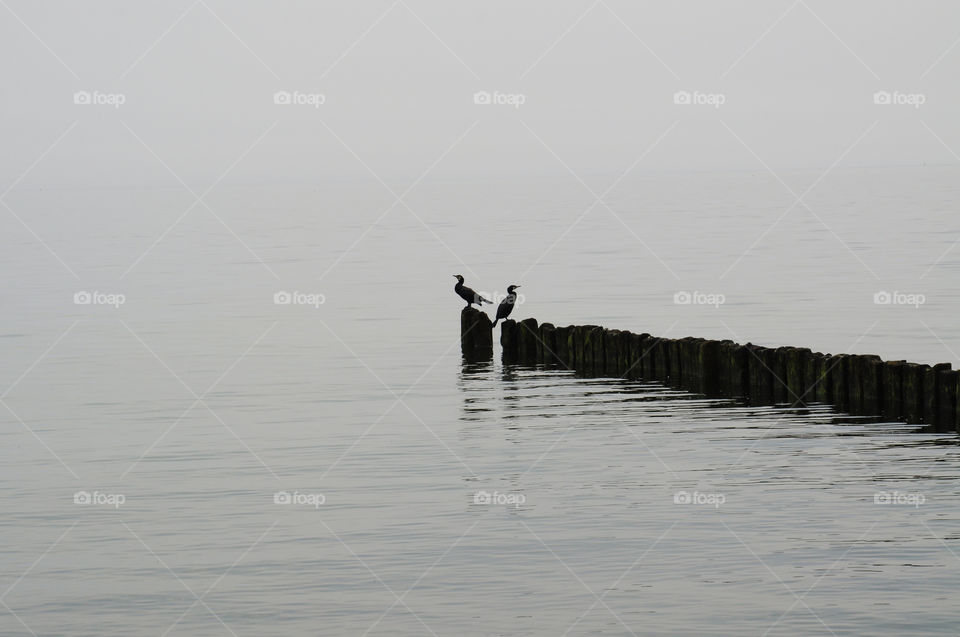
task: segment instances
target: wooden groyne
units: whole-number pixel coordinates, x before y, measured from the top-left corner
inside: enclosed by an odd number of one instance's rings
[[[885,361],[876,355],[828,354],[790,346],[775,348],[690,337],[673,339],[589,325],[559,327],[532,319],[502,321],[500,339],[504,363],[556,365],[589,376],[603,376],[656,381],[713,397],[738,398],[752,405],[785,405],[799,407],[812,403],[830,404],[843,412],[932,427],[936,431],[960,431],[960,412],[957,405],[960,392],[960,373],[946,363],[931,366],[903,361]],[[490,360],[493,356],[493,337],[490,319],[480,310],[465,307],[461,316],[461,343],[464,356],[471,360]]]

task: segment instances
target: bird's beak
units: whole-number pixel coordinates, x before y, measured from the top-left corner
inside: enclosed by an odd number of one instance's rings
[[[516,285],[513,287],[518,288],[523,287],[520,285]]]

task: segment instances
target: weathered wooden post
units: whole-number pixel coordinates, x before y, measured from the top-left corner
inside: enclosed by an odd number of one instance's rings
[[[773,373],[773,395],[775,403],[794,403],[786,381],[786,365],[789,347],[778,347],[778,348],[766,351],[766,357],[765,362]]]
[[[620,338],[621,334],[620,330],[604,329],[602,334],[604,354],[604,375],[611,377],[620,377],[621,371],[619,366],[621,358],[620,349],[621,343]]]
[[[461,347],[462,355],[468,360],[473,361],[492,360],[493,354],[493,332],[492,323],[487,314],[477,309],[468,306],[461,311]]]
[[[838,354],[830,357],[829,361],[831,386],[831,394],[834,405],[841,411],[849,411],[848,377],[847,354]]]
[[[506,319],[500,323],[501,328],[500,341],[502,349],[502,359],[504,363],[509,364],[516,363],[519,359],[518,325],[513,319]]]
[[[556,327],[555,331],[556,357],[560,365],[571,370],[573,366],[570,355],[569,344],[570,333],[572,328],[570,325],[563,327]]]
[[[956,429],[957,423],[958,375],[956,370],[943,370],[938,373],[938,403],[939,417],[936,426],[938,431],[948,431]]]
[[[719,396],[721,383],[720,356],[720,342],[711,340],[702,340],[699,344],[699,362],[698,360],[700,391],[709,396]]]
[[[883,414],[883,403],[884,387],[883,382],[884,376],[883,372],[884,364],[881,358],[875,355],[862,355],[860,364],[862,408],[863,413],[876,416]]]
[[[865,363],[860,355],[850,354],[847,359],[847,390],[849,402],[847,411],[852,414],[863,414],[862,373],[862,367]]]
[[[518,325],[519,361],[525,365],[535,365],[537,361],[537,353],[539,338],[539,330],[537,320],[533,318],[523,319]]]
[[[766,362],[769,350],[765,347],[753,345],[748,343],[746,347],[748,352],[748,368],[750,387],[750,401],[752,405],[769,405],[774,403],[772,373]]]
[[[821,354],[816,361],[815,373],[817,383],[814,390],[815,400],[821,403],[830,403],[832,399],[831,363],[829,354]]]
[[[912,363],[906,363],[903,368],[902,383],[902,393],[903,401],[902,410],[904,421],[913,424],[919,424],[923,422],[924,399],[923,391],[925,372],[929,366]]]
[[[544,323],[539,326],[539,335],[537,353],[537,362],[540,364],[555,364],[559,363],[556,352],[557,348],[556,339],[556,327],[550,323]]]
[[[786,368],[786,379],[789,392],[789,400],[791,404],[801,405],[811,401],[806,383],[806,367],[812,353],[810,349],[804,348],[792,347],[787,349]]]
[[[820,385],[824,382],[820,377],[822,360],[825,356],[819,352],[810,352],[804,367],[804,372],[805,402],[820,402],[817,395]]]
[[[906,361],[886,361],[883,368],[884,405],[882,415],[891,420],[899,421],[903,419],[903,397],[902,390],[903,368]]]
[[[720,390],[723,395],[729,397],[748,397],[750,392],[749,369],[749,363],[748,359],[750,355],[746,347],[729,340],[720,341],[718,346],[719,366],[719,372],[721,385]]]

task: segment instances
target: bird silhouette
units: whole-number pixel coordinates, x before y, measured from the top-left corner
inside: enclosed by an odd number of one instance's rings
[[[520,285],[510,285],[507,289],[508,294],[498,306],[495,319],[492,326],[495,327],[498,321],[502,319],[506,319],[511,313],[515,305],[517,296],[514,289],[521,287]]]
[[[464,277],[458,274],[454,276],[458,281],[454,289],[457,294],[467,302],[467,307],[471,307],[471,304],[476,304],[481,307],[484,302],[489,304],[493,303],[480,295],[471,288],[464,286]]]

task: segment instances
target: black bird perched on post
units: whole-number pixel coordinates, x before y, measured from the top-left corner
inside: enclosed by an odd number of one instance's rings
[[[495,327],[498,321],[502,319],[506,319],[512,311],[516,302],[516,296],[515,289],[521,287],[520,285],[510,285],[507,289],[508,294],[498,306],[495,319],[492,326]]]
[[[485,302],[489,304],[493,302],[481,296],[472,289],[463,285],[464,277],[458,274],[454,276],[458,281],[454,289],[457,294],[467,302],[467,308],[472,304],[476,304],[482,307],[482,303]]]

